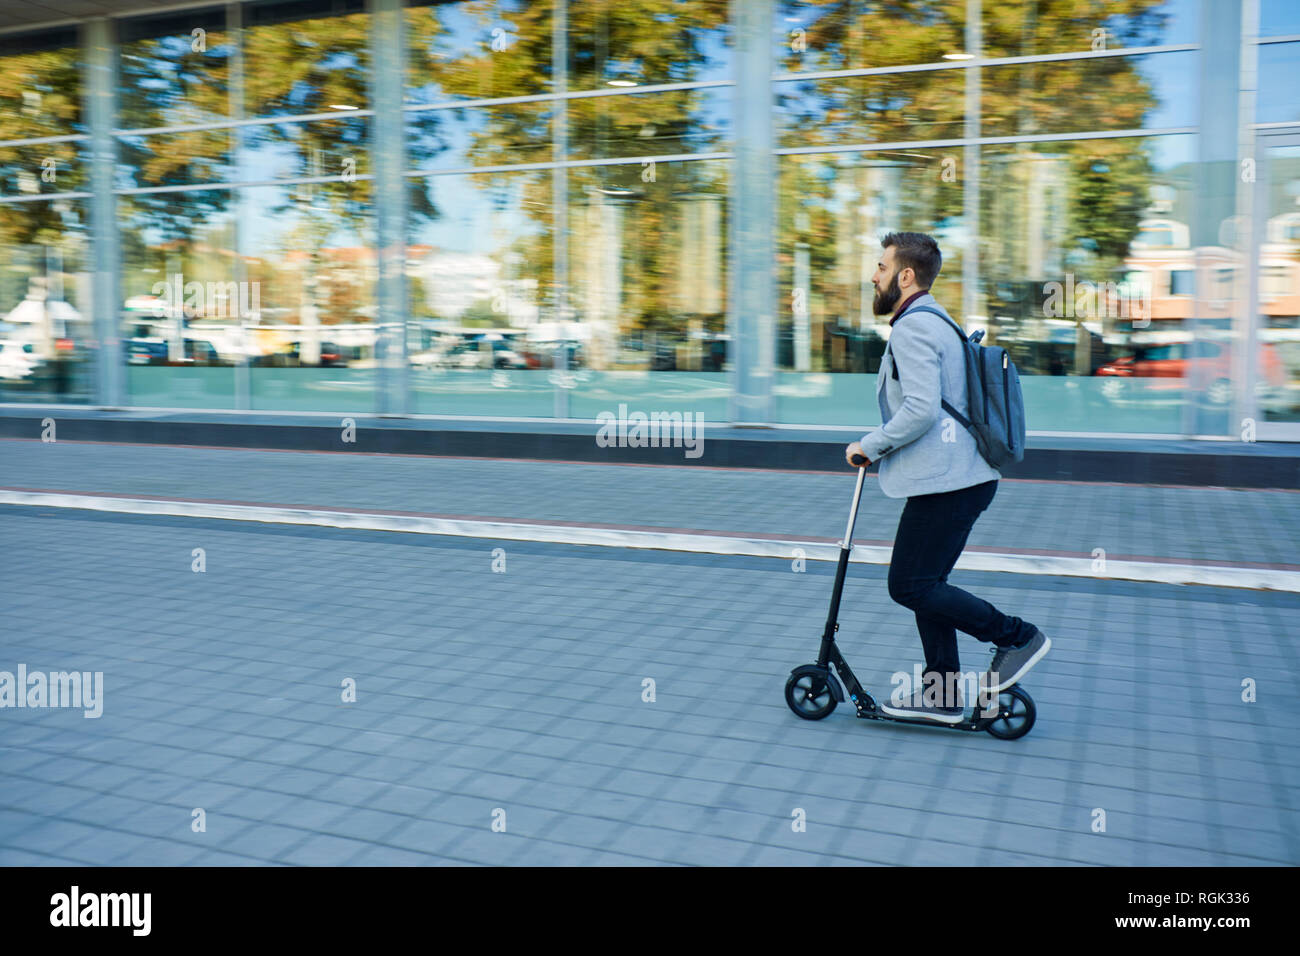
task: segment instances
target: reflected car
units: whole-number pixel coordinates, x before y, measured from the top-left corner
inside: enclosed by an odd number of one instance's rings
[[[315,367],[347,367],[347,362],[339,346],[331,342],[321,341],[319,345],[319,361]],[[300,342],[293,342],[286,354],[300,363]]]
[[[1206,341],[1179,342],[1137,347],[1132,355],[1119,358],[1098,367],[1094,373],[1099,376],[1158,378],[1185,380],[1193,370],[1207,383],[1207,397],[1215,404],[1226,404],[1232,400],[1232,353],[1228,344]],[[1271,344],[1265,343],[1260,350],[1260,388],[1280,389],[1286,385],[1286,372],[1276,350]]]
[[[443,362],[447,367],[468,370],[483,368],[483,354],[478,341],[459,343],[444,353]],[[530,367],[524,358],[517,352],[510,348],[509,343],[503,340],[492,341],[492,369],[524,369]]]
[[[494,353],[493,364],[494,369],[524,369],[530,367],[524,357],[514,350],[510,348],[507,342],[493,342]]]
[[[445,365],[444,356],[436,350],[428,349],[408,354],[407,360],[409,365],[414,368],[437,369]]]
[[[189,364],[211,366],[224,364],[215,348],[209,341],[198,339],[184,339],[185,362]]]
[[[482,354],[475,343],[462,343],[454,346],[443,353],[443,362],[446,367],[457,369],[473,369],[482,367]]]
[[[189,338],[184,339],[184,358],[174,362],[169,359],[170,351],[168,340],[158,337],[137,337],[125,341],[124,348],[127,365],[184,365],[207,366],[224,364],[214,346],[206,340]]]
[[[548,341],[529,344],[524,354],[525,367],[537,369],[553,369],[557,367],[562,353],[566,355],[566,369],[575,370],[585,367],[584,352],[581,345],[573,342],[559,343]]]
[[[11,381],[19,381],[27,379],[40,361],[33,354],[33,344],[15,341],[2,341],[0,345],[0,379]]]
[[[167,342],[160,338],[134,338],[126,340],[124,344],[127,365],[160,365],[166,363],[169,351]]]

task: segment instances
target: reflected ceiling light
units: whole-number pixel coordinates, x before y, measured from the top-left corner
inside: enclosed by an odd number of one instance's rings
[[[607,81],[607,85],[619,87],[632,87],[638,85],[635,81],[620,79]]]
[[[356,110],[360,108],[355,106],[350,105],[336,104],[330,104],[330,108],[338,110]]]
[[[969,53],[961,52],[951,52],[943,55],[943,59],[957,61],[974,59],[974,55]]]

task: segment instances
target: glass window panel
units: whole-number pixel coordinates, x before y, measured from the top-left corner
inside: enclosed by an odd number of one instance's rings
[[[412,168],[419,170],[447,169],[550,161],[553,157],[550,137],[552,110],[549,102],[526,102],[493,107],[469,107],[407,112],[406,117],[408,160]]]
[[[731,31],[728,0],[676,0],[672,3],[619,0],[575,0],[568,5],[568,86],[570,90],[589,90],[612,86],[631,86],[731,79]]]
[[[85,402],[93,399],[93,361],[95,344],[90,294],[89,254],[83,201],[58,199],[0,204],[0,330],[0,401],[23,402],[50,400],[61,402]]]
[[[324,113],[339,106],[361,108],[368,107],[369,20],[364,11],[364,0],[336,0],[325,6],[299,2],[256,5],[246,9],[244,37],[245,109],[248,116],[286,115]]]
[[[412,368],[411,389],[418,414],[487,414],[549,417],[554,411],[551,370],[563,336],[554,316],[551,171],[518,172],[424,177],[414,182],[426,209],[433,211],[415,226],[406,254],[409,307],[408,354]]]
[[[234,214],[232,192],[225,189],[197,189],[180,191],[123,195],[118,198],[118,220],[121,228],[122,288],[124,298],[149,297],[153,284],[176,272],[191,273],[196,280],[215,280],[232,276],[237,269],[232,228]]]
[[[1262,301],[1269,302],[1291,293],[1294,269],[1289,266],[1281,265],[1261,267],[1259,278],[1259,293]]]
[[[75,29],[62,29],[31,35],[0,36],[0,139],[9,140],[65,135],[85,131],[82,119],[82,88],[78,45]]]
[[[240,356],[230,329],[240,324],[241,263],[235,248],[235,211],[229,190],[192,190],[153,194],[135,194],[118,197],[118,217],[121,242],[122,345],[129,401],[137,406],[234,408],[234,364]]]
[[[123,134],[118,137],[117,189],[224,182],[232,178],[231,156],[234,133],[230,128],[193,129],[175,133],[139,135]]]
[[[667,92],[587,97],[570,100],[568,107],[569,154],[572,158],[593,159],[723,151],[731,146],[731,87],[709,87]]]
[[[1265,198],[1262,242],[1259,254],[1258,300],[1258,346],[1255,351],[1256,403],[1264,421],[1300,423],[1300,142],[1289,136],[1282,143],[1266,147],[1264,158],[1267,175],[1262,193]]]
[[[958,321],[962,321],[962,188],[959,175],[960,150],[909,150],[830,155],[796,155],[779,157],[777,364],[781,370],[804,372],[875,372],[878,368],[889,317],[874,315],[872,278],[881,254],[880,239],[890,231],[919,231],[935,236],[944,259],[933,293]],[[818,411],[795,400],[792,392],[782,396],[782,421],[821,421]],[[836,406],[836,396],[827,393],[832,421],[853,421],[851,409]]]
[[[241,127],[240,181],[331,176],[361,176],[369,173],[370,117],[349,116],[345,113],[335,120],[257,125]]]
[[[1148,350],[1168,346],[1191,347],[1193,327],[1228,321],[1232,303],[1196,301],[1198,255],[1205,261],[1207,292],[1214,269],[1231,265],[1190,243],[1195,183],[1195,135],[990,146],[981,150],[980,302],[988,324],[988,344],[1005,345],[1022,373],[1031,429],[1179,433],[1187,392],[1185,362],[1160,364]]]
[[[964,126],[964,70],[941,70],[930,72],[787,81],[774,83],[779,144],[783,147],[910,141],[961,137]]]
[[[553,0],[502,0],[491,2],[411,3],[406,12],[407,46],[407,103],[427,104],[462,98],[474,99],[526,95],[552,90],[552,22]]]
[[[1256,115],[1256,122],[1265,123],[1300,121],[1300,97],[1296,94],[1295,78],[1300,68],[1300,43],[1276,43],[1258,45],[1258,81]]]
[[[1259,36],[1279,36],[1300,35],[1300,6],[1292,0],[1260,0],[1259,9]]]
[[[966,0],[942,0],[926,3],[868,0],[825,0],[813,3],[802,0],[776,0],[774,32],[774,60],[776,72],[797,72],[885,67],[941,61],[946,54],[963,53],[965,45]]]
[[[0,196],[17,196],[56,193],[83,190],[87,185],[87,168],[83,163],[82,153],[87,148],[84,140],[0,147]]]
[[[647,182],[639,165],[576,168],[569,178],[569,254],[572,303],[580,326],[570,409],[574,417],[591,418],[625,400],[635,409],[699,413],[709,420],[725,420],[728,390],[726,321],[727,265],[726,260],[728,161],[659,163]]]
[[[1133,57],[1106,57],[1068,61],[1021,64],[984,68],[982,79],[982,134],[988,136],[1196,126],[1198,119],[1196,72],[1198,52],[1188,51]]]
[[[183,11],[160,17],[127,19],[120,23],[120,77],[118,86],[120,126],[126,130],[211,122],[230,117],[228,94],[233,38],[226,32],[224,8],[218,7],[207,10]]]
[[[241,214],[251,217],[241,230],[241,241],[250,278],[260,282],[262,325],[296,324],[314,315],[321,324],[371,322],[374,311],[374,280],[373,215],[370,181],[352,181],[252,187],[239,190]]]
[[[1005,3],[986,2],[982,5],[984,56],[1005,57],[1194,43],[1198,42],[1200,0],[1086,0],[1082,2],[1027,2]]]
[[[239,190],[243,270],[258,301],[240,345],[244,359],[250,366],[251,401],[254,408],[285,410],[325,410],[372,407],[376,379],[376,271],[372,192],[370,180],[250,187]]]

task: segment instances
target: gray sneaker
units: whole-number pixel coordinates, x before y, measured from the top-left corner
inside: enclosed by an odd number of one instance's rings
[[[911,719],[927,719],[949,724],[960,723],[963,718],[964,711],[961,698],[960,688],[955,688],[956,696],[956,706],[945,707],[927,700],[923,690],[916,691],[910,699],[901,704],[895,704],[888,701],[879,702],[879,709],[888,716]]]
[[[1036,628],[1033,636],[1024,644],[1018,647],[995,647],[993,660],[987,673],[981,676],[981,688],[990,693],[998,693],[1014,685],[1036,664],[1044,657],[1051,647],[1051,640]],[[989,689],[990,682],[996,680],[996,685]]]

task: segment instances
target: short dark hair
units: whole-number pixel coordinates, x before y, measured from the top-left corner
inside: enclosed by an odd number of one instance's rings
[[[894,247],[898,271],[910,267],[914,272],[919,287],[928,290],[941,270],[942,258],[937,242],[930,235],[913,232],[891,232],[882,239],[882,248]]]

